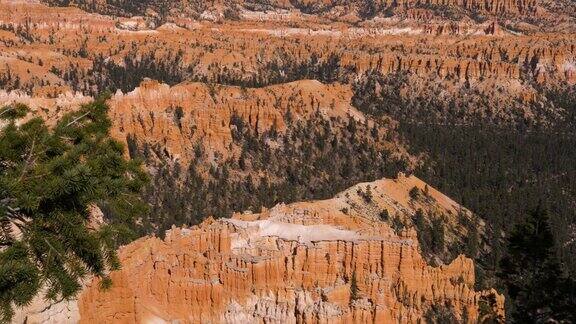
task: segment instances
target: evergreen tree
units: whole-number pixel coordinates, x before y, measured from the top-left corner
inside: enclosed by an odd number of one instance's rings
[[[420,196],[420,192],[421,192],[419,188],[415,186],[414,187],[413,186],[409,192],[409,195],[411,199],[415,200],[419,198]]]
[[[445,238],[444,220],[440,217],[435,217],[432,221],[430,228],[430,240],[432,251],[435,253],[441,253],[444,249],[445,242]]]
[[[437,324],[454,323],[458,323],[458,321],[454,314],[454,309],[451,307],[443,305],[432,305],[426,312],[424,315],[424,323],[429,324]],[[467,322],[462,322],[465,323]]]
[[[387,209],[383,209],[379,214],[379,216],[380,220],[385,222],[389,221],[390,216],[388,211]]]
[[[472,258],[476,257],[478,253],[479,243],[480,245],[479,238],[479,234],[475,222],[468,227],[468,232],[466,238],[466,245],[465,249],[466,255]]]
[[[571,278],[563,274],[559,263],[554,252],[554,237],[550,228],[548,212],[540,203],[537,208],[528,214],[526,219],[523,223],[516,225],[509,238],[507,255],[501,260],[501,271],[498,276],[503,280],[513,304],[508,306],[512,321],[519,323],[536,323],[563,322],[570,323],[576,321],[576,282]]]
[[[481,296],[479,302],[479,317],[476,323],[485,324],[496,324],[505,323],[504,319],[498,312],[498,307],[496,297],[493,293],[489,293],[491,294],[485,296]],[[468,322],[463,321],[464,324]]]
[[[350,302],[351,302],[358,299],[359,297],[359,289],[357,283],[356,271],[354,270],[352,274],[350,286]]]
[[[0,117],[6,121],[0,132],[0,322],[9,321],[13,314],[13,307],[26,306],[41,288],[46,288],[46,298],[53,300],[71,298],[81,289],[80,280],[87,275],[102,277],[105,287],[111,283],[105,274],[120,267],[116,252],[117,245],[129,239],[135,216],[141,214],[145,208],[139,197],[140,190],[147,178],[138,162],[124,160],[124,147],[108,135],[111,123],[107,116],[107,107],[102,98],[63,117],[53,128],[48,128],[41,118],[33,118],[25,122],[16,122],[27,114],[27,108],[21,104],[0,108]],[[91,225],[91,209],[98,205],[106,215],[106,224],[99,227]]]
[[[422,251],[425,255],[429,255],[435,252],[432,245],[432,235],[430,227],[425,217],[424,212],[420,207],[416,212],[413,217],[414,226],[416,227],[418,238],[419,244]]]

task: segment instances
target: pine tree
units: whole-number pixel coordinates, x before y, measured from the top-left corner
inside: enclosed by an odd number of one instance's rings
[[[413,221],[417,231],[418,239],[422,252],[428,255],[434,253],[432,245],[432,235],[430,226],[427,221],[425,217],[424,212],[420,207],[416,212],[413,217]]]
[[[350,300],[351,302],[358,299],[359,297],[359,289],[357,283],[356,271],[354,270],[352,274],[350,286]]]
[[[103,278],[104,285],[109,285],[110,281],[106,276],[110,270],[118,269],[120,265],[116,252],[117,245],[130,239],[135,217],[146,210],[139,197],[140,191],[147,179],[138,160],[125,161],[124,146],[109,137],[111,123],[107,115],[107,108],[103,98],[83,106],[78,111],[65,115],[53,128],[49,128],[40,118],[34,118],[22,123],[16,123],[27,114],[27,108],[21,104],[0,108],[0,118],[4,119],[5,125],[0,130],[0,322],[9,321],[13,314],[13,307],[26,306],[41,288],[46,288],[46,298],[53,300],[72,298],[81,288],[80,280],[88,274]],[[98,228],[90,226],[91,208],[99,206],[105,212],[106,224]]]
[[[546,323],[550,322],[569,323],[576,321],[576,293],[576,283],[574,279],[565,275],[562,270],[554,251],[555,239],[550,228],[548,211],[540,203],[536,209],[528,214],[525,221],[515,227],[509,238],[507,254],[501,261],[501,272],[498,274],[505,284],[512,304],[506,309],[511,313],[511,322],[524,323]]]
[[[430,232],[431,234],[430,241],[433,253],[440,253],[443,251],[445,243],[445,237],[444,220],[440,217],[435,217],[432,221],[430,228]]]
[[[472,258],[474,258],[477,256],[480,243],[479,240],[480,240],[477,226],[476,225],[477,221],[474,221],[467,225],[467,234],[465,242],[466,244],[465,249],[466,255]]]
[[[415,200],[419,198],[420,196],[420,192],[421,192],[419,188],[415,186],[409,191],[409,195],[412,200]]]
[[[388,222],[390,217],[389,213],[387,209],[383,209],[379,214],[379,217],[381,221]]]

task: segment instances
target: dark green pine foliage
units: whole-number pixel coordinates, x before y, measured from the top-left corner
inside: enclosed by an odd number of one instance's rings
[[[356,271],[354,270],[351,277],[350,290],[350,302],[352,302],[358,299],[359,299],[359,290],[357,280]]]
[[[576,322],[576,281],[562,273],[561,267],[554,252],[554,237],[550,228],[548,212],[541,204],[536,209],[529,213],[523,223],[516,225],[509,238],[507,254],[501,261],[501,270],[498,275],[504,282],[512,304],[507,306],[512,322],[519,323],[571,323]]]
[[[0,116],[4,124],[0,130],[0,322],[10,321],[15,307],[26,306],[42,287],[46,289],[46,298],[54,300],[74,297],[81,287],[79,280],[88,274],[104,278],[103,282],[106,287],[111,283],[105,274],[120,267],[116,252],[117,245],[130,239],[135,217],[145,211],[145,205],[140,201],[139,193],[147,178],[138,161],[125,161],[123,145],[108,136],[111,123],[107,116],[107,107],[102,99],[82,107],[76,112],[65,115],[53,128],[49,128],[39,117],[23,122],[19,120],[27,114],[27,108],[21,104],[0,108]],[[93,206],[100,206],[105,213],[106,225],[91,229],[89,209]]]

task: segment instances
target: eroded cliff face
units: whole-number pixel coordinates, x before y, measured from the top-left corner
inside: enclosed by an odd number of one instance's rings
[[[299,17],[285,21],[272,19],[267,16],[217,24],[202,20],[176,20],[153,29],[138,18],[116,18],[87,13],[75,8],[55,8],[36,3],[1,2],[0,10],[0,84],[5,91],[16,90],[0,96],[0,105],[15,101],[33,102],[42,116],[57,117],[71,106],[55,102],[77,91],[86,96],[95,96],[106,89],[123,91],[112,97],[111,113],[115,124],[114,134],[121,142],[134,135],[138,145],[159,145],[160,160],[180,161],[184,166],[192,159],[194,146],[200,142],[211,150],[228,153],[232,130],[229,118],[235,113],[260,134],[275,125],[281,130],[285,122],[282,117],[288,109],[304,118],[319,107],[327,117],[341,116],[348,110],[356,116],[352,108],[350,87],[374,73],[393,77],[405,75],[410,79],[398,92],[401,100],[418,105],[425,98],[441,98],[443,102],[454,101],[455,114],[450,107],[436,108],[433,103],[423,108],[423,116],[437,115],[433,123],[456,116],[458,123],[472,124],[480,117],[507,127],[525,123],[552,126],[569,118],[569,109],[558,108],[547,91],[562,92],[576,83],[576,44],[572,33],[524,33],[508,26],[506,20],[472,23],[466,19],[455,21],[439,18],[429,9],[406,9],[407,19],[385,18],[358,24],[331,23]],[[140,85],[145,77],[157,79],[162,85],[146,81]]]
[[[364,116],[351,105],[352,90],[349,86],[335,84],[326,85],[314,80],[306,80],[261,88],[245,88],[195,83],[183,83],[173,87],[150,80],[146,80],[135,90],[125,94],[119,92],[109,100],[111,118],[115,124],[113,135],[124,142],[130,136],[140,144],[146,143],[151,146],[161,145],[171,159],[187,164],[194,153],[193,147],[198,143],[202,143],[205,147],[218,152],[229,152],[232,142],[232,131],[237,127],[231,124],[235,118],[241,120],[258,135],[273,129],[282,132],[285,128],[285,114],[290,113],[293,118],[306,120],[312,113],[318,113],[328,118],[339,118],[346,119],[350,116],[364,122]]]
[[[126,15],[146,15],[153,17],[166,16],[170,17],[189,16],[210,20],[222,19],[241,16],[241,12],[247,10],[256,12],[290,10],[300,13],[320,15],[326,17],[337,17],[343,19],[364,19],[371,18],[377,15],[389,15],[393,12],[397,13],[407,9],[418,8],[428,8],[436,6],[445,8],[452,7],[473,12],[495,15],[518,15],[535,14],[539,8],[537,0],[497,0],[485,1],[475,0],[471,1],[457,0],[442,1],[438,0],[427,1],[417,0],[379,0],[375,1],[359,0],[348,1],[344,0],[301,0],[289,1],[285,0],[257,1],[230,0],[226,1],[144,1],[139,5],[132,5],[126,1],[113,2],[102,0],[90,2],[78,0],[66,2],[66,4],[76,5],[82,8],[99,12]],[[62,1],[52,0],[43,1],[55,5],[61,5]]]
[[[364,115],[352,106],[351,99],[353,95],[350,85],[324,84],[315,80],[304,80],[261,88],[246,88],[200,83],[186,82],[172,86],[153,80],[145,79],[135,90],[125,93],[118,91],[107,102],[110,108],[109,114],[113,123],[112,136],[126,144],[128,137],[140,145],[161,146],[166,155],[166,159],[179,162],[186,165],[194,155],[194,147],[199,143],[211,151],[226,154],[232,151],[232,134],[236,127],[232,123],[235,117],[258,135],[273,129],[282,133],[286,127],[286,113],[296,120],[306,120],[313,114],[319,114],[325,118],[354,119],[360,122],[366,122]],[[69,91],[53,98],[48,96],[31,96],[18,91],[10,92],[0,91],[0,106],[16,103],[27,104],[31,109],[30,117],[39,116],[52,123],[64,114],[79,108],[83,104],[89,103],[94,98]]]
[[[406,9],[439,6],[449,7],[450,6],[472,11],[476,11],[498,15],[501,14],[524,14],[535,13],[538,6],[537,0],[522,0],[518,1],[510,0],[502,0],[482,1],[474,0],[470,1],[458,0],[439,1],[437,0],[426,1],[418,0],[379,0],[375,1],[357,0],[351,1],[333,0],[329,1],[311,0],[290,1],[295,7],[304,9],[310,12],[322,12],[322,10],[336,9],[335,7],[343,7],[347,9],[345,12],[356,11],[365,16],[376,15],[391,9],[401,10]]]
[[[183,323],[216,322],[238,323],[247,322],[370,323],[412,323],[434,314],[433,309],[443,309],[459,320],[474,324],[480,316],[479,305],[490,299],[495,300],[493,312],[503,314],[503,297],[493,290],[476,292],[473,287],[475,281],[473,260],[460,255],[447,265],[429,266],[421,254],[416,233],[413,229],[395,233],[388,223],[378,220],[373,214],[344,211],[358,204],[349,201],[353,188],[329,200],[277,206],[259,214],[238,214],[230,219],[209,219],[194,228],[172,228],[163,240],[154,237],[142,238],[121,249],[122,270],[110,274],[115,283],[110,291],[100,291],[97,279],[88,285],[79,298],[80,323],[134,323],[179,321]],[[406,182],[420,181],[412,177],[372,182],[374,197],[401,195]],[[434,204],[435,208],[457,208],[445,197]],[[398,200],[399,205],[409,204]],[[372,204],[364,203],[366,209]]]
[[[575,62],[574,22],[560,23],[560,15],[553,15],[554,22],[561,30],[555,32],[527,23],[512,26],[508,20],[487,20],[479,23],[469,19],[451,19],[439,17],[430,9],[408,9],[404,17],[380,18],[361,24],[328,23],[314,15],[274,20],[253,12],[254,18],[239,21],[227,20],[219,24],[201,20],[179,18],[159,26],[146,26],[139,17],[131,18],[103,16],[87,13],[75,8],[54,8],[35,3],[3,2],[0,6],[0,81],[8,87],[27,89],[30,93],[51,93],[70,88],[88,93],[103,91],[107,86],[120,87],[127,93],[136,87],[127,75],[111,84],[105,82],[110,77],[109,64],[115,62],[120,68],[133,59],[129,66],[150,58],[157,66],[142,66],[149,70],[167,70],[157,76],[167,79],[188,79],[228,84],[241,82],[266,84],[305,78],[319,78],[318,73],[302,68],[303,76],[290,75],[295,69],[311,62],[314,56],[318,62],[325,62],[332,56],[338,58],[341,66],[359,73],[374,69],[384,73],[404,72],[422,76],[439,76],[449,82],[495,80],[500,83],[510,80],[526,81],[525,88],[535,79],[540,83],[576,82]],[[508,4],[492,4],[488,1],[464,1],[461,5],[483,5],[492,8],[516,7],[527,8],[532,1],[502,1]],[[270,70],[276,70],[279,75],[270,75]],[[434,7],[434,0],[425,4]],[[173,58],[181,52],[180,60]],[[341,10],[347,14],[355,10]],[[136,72],[147,74],[139,68]]]

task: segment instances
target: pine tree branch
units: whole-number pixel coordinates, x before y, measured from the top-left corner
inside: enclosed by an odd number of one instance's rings
[[[133,207],[133,204],[129,201],[125,199],[121,199],[129,205],[129,206]]]
[[[35,175],[23,178],[26,179],[30,179],[41,178],[47,175],[47,173],[43,173],[41,174]]]
[[[19,212],[19,208],[13,208],[9,206],[5,206],[7,211],[6,212],[7,217],[8,221],[11,225],[15,226],[23,233],[29,228],[27,224],[29,223],[29,219],[28,219]]]
[[[77,122],[81,119],[88,115],[91,112],[87,112],[82,115],[76,118],[72,121],[68,123],[65,127],[71,126],[73,124]]]
[[[36,138],[34,138],[32,142],[31,148],[30,150],[21,174],[18,180],[18,182],[21,182],[31,162],[30,160],[32,157],[35,147],[36,142]]]
[[[0,117],[6,113],[14,110],[14,108],[12,107],[10,107],[6,109],[0,113]]]
[[[14,241],[12,225],[11,221],[6,217],[2,217],[1,219],[0,217],[0,247],[7,247],[13,245]]]
[[[50,249],[54,251],[61,260],[63,262],[65,262],[65,259],[55,247],[45,238],[43,239],[45,242],[49,247]]]

